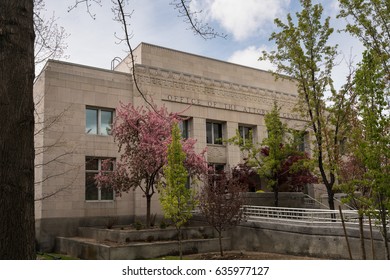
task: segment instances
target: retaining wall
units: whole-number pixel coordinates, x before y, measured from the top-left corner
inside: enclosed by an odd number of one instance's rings
[[[244,223],[230,231],[231,243],[232,249],[239,250],[255,251],[276,253],[302,255],[322,258],[327,259],[349,259],[349,255],[346,241],[342,226],[339,224],[335,225],[329,224],[322,225],[300,224],[290,224],[276,223],[264,221],[265,222],[248,222]],[[362,259],[358,226],[354,227],[348,226],[347,232],[353,259]],[[375,253],[375,259],[385,259],[385,249],[382,237],[378,229],[374,227],[373,238]],[[367,259],[373,259],[371,251],[371,242],[369,229],[367,227],[364,232]]]

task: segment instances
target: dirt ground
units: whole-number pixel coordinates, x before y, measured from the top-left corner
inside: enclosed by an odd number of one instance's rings
[[[319,260],[321,259],[311,257],[301,256],[282,254],[271,253],[259,252],[235,251],[228,251],[224,252],[224,256],[221,256],[219,252],[188,255],[185,256],[185,258],[196,260]]]

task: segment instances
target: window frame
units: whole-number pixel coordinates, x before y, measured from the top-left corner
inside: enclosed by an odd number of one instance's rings
[[[211,145],[216,145],[223,146],[223,141],[224,127],[222,122],[208,120],[207,122],[206,120],[206,144]],[[215,125],[220,126],[221,137],[219,138],[215,138],[215,129],[214,131]],[[211,143],[208,142],[208,127],[207,129],[208,124],[211,124]],[[221,139],[218,141],[216,141],[216,139]]]
[[[297,147],[297,151],[304,153],[307,152],[308,136],[308,132],[306,131],[297,131],[296,136],[294,137],[296,137],[295,141],[297,144],[296,149]]]
[[[182,120],[179,121],[179,127],[181,134],[181,138],[183,139],[187,139],[191,137],[190,126],[191,128],[191,122],[192,118],[190,117],[183,117]]]
[[[209,171],[211,167],[213,173],[209,173],[209,180],[208,184],[211,185],[215,185],[216,181],[220,180],[219,178],[221,173],[225,172],[225,169],[227,164],[225,163],[208,163],[208,167]]]
[[[102,169],[102,161],[109,159],[114,160],[112,170],[105,170],[108,172],[112,172],[115,167],[115,158],[105,157],[86,156],[85,159],[85,196],[84,198],[85,202],[110,202],[115,201],[115,192],[116,191],[112,190],[112,199],[102,199],[102,188],[97,186],[96,186],[95,182],[94,184],[97,190],[98,198],[96,199],[87,199],[87,174],[98,174]],[[87,162],[90,160],[97,160],[98,166],[97,164],[97,169],[87,169]]]
[[[115,116],[115,109],[109,108],[98,107],[90,106],[86,106],[85,113],[86,120],[85,123],[85,132],[88,136],[89,135],[110,136],[112,133],[112,126]],[[96,133],[91,133],[87,131],[87,111],[90,110],[95,110],[97,114],[96,119],[96,124],[95,122],[96,128]],[[105,133],[102,133],[102,111],[105,112],[110,112],[111,114],[111,123],[109,132]]]
[[[238,125],[238,128],[239,134],[243,142],[242,143],[243,145],[247,144],[247,141],[251,141],[253,144],[253,141],[254,127],[249,125]],[[249,133],[252,132],[252,139],[246,138],[245,137],[243,129],[248,129],[248,135],[249,137]]]

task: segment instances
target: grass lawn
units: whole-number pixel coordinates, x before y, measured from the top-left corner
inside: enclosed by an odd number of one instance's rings
[[[75,258],[65,255],[54,253],[37,253],[37,260],[77,260],[79,259]]]

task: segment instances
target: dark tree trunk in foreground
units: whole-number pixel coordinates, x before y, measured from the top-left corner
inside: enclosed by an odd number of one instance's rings
[[[381,194],[379,194],[379,202],[380,210],[379,208],[380,221],[382,224],[382,233],[385,247],[385,251],[386,259],[389,260],[390,260],[390,253],[388,243],[388,233],[387,229],[388,219],[387,210],[384,204],[384,196]]]
[[[279,200],[278,196],[279,190],[279,184],[276,178],[277,183],[275,187],[274,185],[274,207],[279,207]]]
[[[363,212],[362,214],[359,210],[359,224],[360,240],[360,244],[362,255],[362,259],[365,260],[367,259],[366,254],[365,246],[364,233],[363,216]]]
[[[0,135],[0,259],[35,259],[34,190],[34,110],[33,97],[34,61],[33,0],[0,0],[0,110],[1,114]]]

